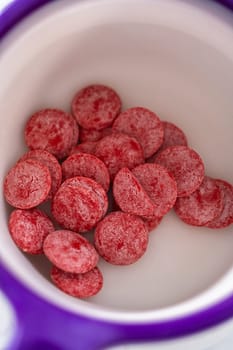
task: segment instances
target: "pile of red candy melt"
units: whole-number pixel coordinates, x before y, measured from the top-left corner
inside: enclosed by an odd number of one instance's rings
[[[121,99],[113,89],[102,85],[91,85],[80,90],[73,98],[70,114],[58,109],[45,109],[37,112],[28,119],[24,132],[25,142],[29,149],[7,173],[4,183],[4,193],[6,201],[15,209],[11,212],[9,220],[9,230],[13,240],[21,250],[30,254],[45,254],[52,264],[51,279],[58,288],[73,296],[83,298],[93,296],[103,287],[103,277],[97,265],[100,256],[109,263],[117,265],[126,265],[134,263],[145,253],[148,243],[148,233],[158,226],[164,216],[173,208],[182,221],[188,224],[210,228],[224,228],[233,223],[233,186],[226,181],[206,176],[203,162],[197,152],[188,146],[187,139],[183,131],[172,123],[163,121],[152,111],[143,107],[134,107],[121,112]],[[39,206],[46,201],[51,205],[51,218]],[[94,229],[94,245],[85,237],[85,233]]]

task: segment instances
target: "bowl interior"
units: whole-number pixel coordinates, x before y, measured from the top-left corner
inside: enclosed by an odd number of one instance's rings
[[[120,1],[105,2],[68,2],[49,6],[18,27],[5,41],[0,59],[0,116],[2,124],[1,133],[1,185],[6,172],[26,149],[23,139],[23,131],[26,120],[34,111],[47,107],[55,107],[70,111],[70,102],[75,92],[87,84],[94,83],[107,84],[117,90],[123,101],[123,108],[142,106],[152,109],[164,120],[174,122],[185,132],[190,146],[200,154],[205,163],[206,174],[232,182],[233,166],[232,156],[233,104],[233,50],[232,45],[233,29],[223,22],[225,11],[213,5],[206,9],[197,1],[196,6],[180,1],[138,1],[133,4],[129,1],[124,1],[124,11]],[[29,257],[21,253],[12,242],[7,229],[9,210],[1,193],[1,213],[0,217],[1,233],[0,255],[12,271],[36,292],[60,304],[78,311],[96,310],[102,315],[106,312],[113,314],[134,312],[144,314],[150,310],[169,312],[175,306],[179,315],[184,311],[184,305],[199,308],[202,300],[207,304],[209,292],[215,298],[222,298],[224,275],[231,270],[233,262],[232,248],[233,244],[233,233],[232,226],[222,230],[215,230],[189,226],[180,221],[172,210],[163,220],[159,227],[150,234],[149,246],[145,255],[135,265],[123,267],[113,266],[101,260],[99,266],[104,276],[104,288],[98,295],[86,301],[77,300],[62,293],[49,282],[50,265],[43,256]],[[221,41],[217,39],[220,28],[225,39]],[[232,289],[233,285],[227,285],[227,293]],[[217,8],[219,17],[213,15]],[[206,29],[207,18],[209,25]]]

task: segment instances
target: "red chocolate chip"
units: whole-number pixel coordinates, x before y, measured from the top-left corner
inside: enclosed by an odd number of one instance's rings
[[[92,155],[84,153],[74,154],[68,157],[62,164],[62,171],[64,179],[65,179],[77,176],[82,176],[91,178],[97,182],[103,187],[105,191],[108,191],[110,183],[110,178],[108,170],[104,163],[96,157]]]
[[[173,146],[179,145],[184,146],[188,146],[187,138],[182,130],[174,124],[170,122],[166,121],[164,121],[162,122],[164,129],[164,141],[162,145],[160,150],[162,150],[168,147]]]
[[[65,180],[53,198],[51,211],[54,217],[61,226],[70,230],[81,232],[90,231],[105,214],[107,210],[108,202],[107,196],[102,186],[90,178],[82,177],[76,177]]]
[[[92,141],[88,141],[77,145],[72,148],[70,152],[70,155],[81,153],[84,153],[91,154],[95,155],[95,153],[97,142]]]
[[[101,271],[97,267],[85,273],[80,274],[70,273],[65,272],[59,269],[54,265],[51,271],[51,278],[55,285],[64,292],[74,297],[83,298],[87,298],[93,296],[98,293],[101,289],[103,285],[103,277]]]
[[[100,85],[92,85],[84,88],[77,93],[74,98],[72,102],[72,111],[77,121],[83,128],[88,129],[100,130],[110,126],[117,115],[120,111],[121,107],[121,101],[119,97],[116,92],[112,89],[106,86]]]
[[[113,186],[113,194],[116,201],[121,210],[127,213],[142,216],[153,216],[155,208],[153,203],[144,189],[140,183],[137,179],[128,168],[122,168],[116,175],[114,179]]]
[[[31,149],[41,149],[46,150],[51,153],[59,159],[63,158],[68,155],[72,147],[77,144],[79,132],[77,124],[72,116],[68,114],[63,111],[56,109],[46,109],[38,112],[32,115],[28,121],[25,128],[25,139],[27,146]]]
[[[29,209],[35,207],[45,201],[47,198],[51,188],[51,176],[48,168],[42,163],[34,159],[28,159],[19,162],[7,173],[4,183],[4,194],[6,199],[8,203],[14,207],[21,209]]]
[[[144,222],[149,232],[153,230],[158,227],[158,226],[161,222],[163,218],[164,217],[158,217],[154,216],[156,217],[152,217],[149,219],[144,219]]]
[[[116,265],[128,265],[135,262],[145,253],[148,242],[148,231],[142,219],[137,216],[117,211],[119,212],[114,212],[108,215],[100,222],[98,224],[96,228],[94,237],[96,249],[103,258],[110,263]]]
[[[162,143],[164,134],[163,125],[158,116],[153,112],[145,108],[139,107],[135,107],[127,110],[121,113],[115,120],[113,125],[113,129],[119,132],[125,133],[131,136],[136,138],[141,145],[144,153],[144,157],[147,158],[151,156],[158,150]]]
[[[23,155],[20,159],[20,161],[31,158],[31,159],[35,159],[47,166],[50,172],[52,182],[51,184],[51,188],[50,192],[48,196],[48,199],[52,198],[60,186],[61,185],[62,177],[62,172],[61,167],[59,163],[55,157],[50,153],[44,150],[32,150]]]
[[[215,182],[218,186],[223,196],[223,209],[220,215],[206,224],[205,225],[206,227],[213,228],[223,228],[228,226],[233,223],[233,186],[227,182],[223,180],[219,179],[216,179]]]
[[[39,254],[43,253],[43,242],[46,237],[50,232],[54,231],[54,227],[52,222],[47,215],[40,210],[36,209],[31,209],[27,210],[15,209],[11,214],[9,220],[9,230],[11,234],[12,238],[17,246],[23,251],[27,253],[34,254]]]
[[[154,208],[153,217],[161,217],[165,215],[174,205],[177,197],[177,186],[176,182],[171,174],[162,166],[158,164],[151,164],[147,163],[138,166],[132,170],[133,175],[135,176],[146,192],[154,204]]]
[[[154,154],[149,160],[149,162],[154,162],[159,153],[165,149],[171,146],[181,145],[182,146],[188,146],[187,138],[182,130],[174,124],[170,122],[164,121],[161,123],[163,124],[164,132],[164,139],[162,144],[157,153]]]
[[[190,195],[186,197],[178,198],[176,203],[174,207],[176,213],[182,221],[188,224],[196,226],[202,226],[220,216],[223,209],[223,197],[218,185],[215,180],[209,177],[205,177],[200,187],[194,192]]]
[[[94,247],[90,244],[88,240],[79,234],[71,231],[65,230],[58,230],[49,234],[46,238],[43,246],[44,252],[47,257],[55,266],[64,271],[71,273],[85,273],[93,269],[97,264],[99,257]]]
[[[203,180],[204,176],[204,165],[202,160],[198,154],[192,149],[185,146],[172,146],[167,148],[160,153],[156,159],[156,163],[161,165],[168,169],[174,176],[177,183],[178,197],[182,197],[187,196],[196,190],[201,184]]]
[[[126,167],[130,169],[144,162],[143,152],[141,146],[136,139],[125,134],[116,133],[105,137],[98,141],[96,148],[95,155],[103,161],[107,167],[109,171],[111,179],[112,177],[113,179],[115,175],[121,168]]]
[[[80,142],[92,142],[97,141],[104,137],[112,134],[113,132],[112,128],[106,128],[101,130],[97,130],[80,128],[80,136],[79,138]]]
[[[80,135],[79,140],[81,143],[86,142],[92,142],[97,141],[102,138],[102,130],[87,129],[81,128],[80,129]]]

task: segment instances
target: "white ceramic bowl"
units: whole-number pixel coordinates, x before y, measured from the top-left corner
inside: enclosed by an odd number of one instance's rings
[[[26,149],[23,140],[23,130],[26,120],[33,111],[46,107],[56,107],[69,111],[71,99],[76,91],[87,84],[98,82],[112,86],[122,97],[124,108],[140,105],[154,110],[162,119],[173,122],[182,128],[188,137],[189,145],[201,155],[205,163],[207,175],[233,182],[233,161],[232,157],[233,143],[233,97],[233,35],[232,14],[214,2],[171,0],[127,0],[71,1],[67,0],[48,5],[31,16],[12,31],[1,44],[0,63],[0,116],[2,124],[0,131],[0,159],[1,185],[6,172]],[[1,192],[0,201],[0,255],[4,264],[13,275],[39,297],[65,310],[102,321],[132,325],[166,322],[191,316],[206,309],[210,310],[233,293],[233,233],[232,226],[222,230],[214,230],[189,226],[181,222],[173,212],[169,213],[158,228],[151,233],[148,250],[142,259],[132,266],[122,267],[113,266],[101,261],[99,265],[104,275],[104,288],[98,295],[86,301],[74,299],[56,289],[48,279],[49,265],[43,257],[26,257],[14,245],[8,233],[7,222],[9,211]]]

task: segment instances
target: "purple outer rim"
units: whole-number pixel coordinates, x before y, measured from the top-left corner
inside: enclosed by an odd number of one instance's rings
[[[13,339],[8,348],[10,350],[20,349],[27,350],[31,349],[35,350],[40,349],[61,350],[65,349],[72,350],[95,350],[102,349],[110,345],[131,342],[165,340],[172,339],[199,332],[227,320],[233,316],[233,295],[216,304],[211,307],[184,317],[167,321],[162,321],[133,324],[126,324],[118,322],[103,321],[69,312],[48,302],[42,298],[38,297],[12,275],[8,273],[4,266],[0,264],[0,287],[7,296],[13,307],[18,321]],[[9,4],[0,15],[0,39],[14,26],[27,15],[41,6],[53,0],[16,0]],[[219,0],[218,2],[233,10],[233,0]]]

